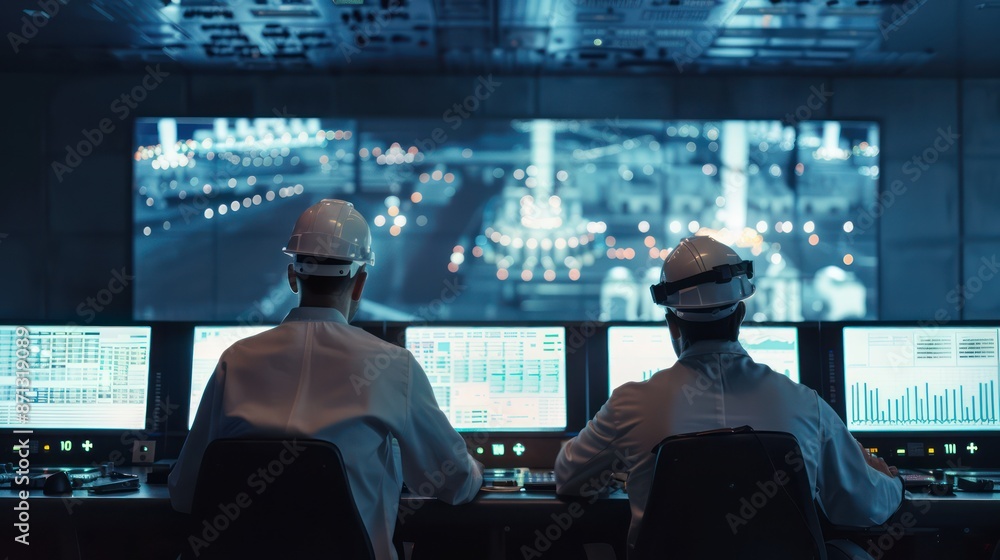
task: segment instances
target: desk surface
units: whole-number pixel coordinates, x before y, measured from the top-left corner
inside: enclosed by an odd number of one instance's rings
[[[27,557],[40,558],[138,557],[171,560],[176,556],[177,546],[189,534],[190,520],[172,509],[166,485],[147,485],[143,474],[140,489],[130,492],[94,496],[80,488],[65,496],[45,496],[41,490],[33,490],[26,501],[31,527],[32,551]],[[450,506],[434,499],[405,495],[401,498],[398,531],[400,539],[412,541],[449,533],[478,534],[492,542],[503,542],[499,549],[508,551],[490,558],[520,558],[519,550],[523,543],[533,543],[539,531],[547,531],[558,516],[573,515],[573,530],[599,542],[624,542],[630,518],[628,496],[620,490],[596,499],[576,498],[534,492],[484,492],[469,504]],[[1000,530],[1000,493],[958,493],[950,497],[908,493],[903,505],[887,524],[872,529],[832,528],[858,537],[902,529],[904,533],[914,535],[931,532],[964,535],[967,531],[991,534]],[[18,508],[25,509],[17,491],[0,489],[0,549],[9,550],[17,531]],[[578,557],[573,555],[549,554],[554,559]],[[72,544],[70,553],[62,549],[68,543]]]
[[[546,518],[552,514],[564,511],[572,503],[578,503],[607,515],[629,515],[627,494],[619,490],[596,499],[578,498],[538,492],[495,492],[481,491],[473,502],[458,507],[439,503],[433,498],[404,494],[401,499],[401,516],[409,511],[415,521],[430,514],[438,521],[440,515],[460,522],[471,518],[478,523],[487,518],[494,523],[505,524],[529,522],[535,517]],[[1000,526],[1000,492],[978,493],[956,491],[954,495],[941,496],[907,492],[903,505],[893,518],[900,519],[908,512],[916,522],[907,526],[940,528],[993,527]],[[46,509],[58,503],[64,509],[117,507],[174,513],[170,505],[168,491],[166,485],[152,485],[145,483],[145,467],[120,470],[140,474],[141,485],[137,491],[98,495],[89,493],[84,489],[76,489],[70,494],[59,496],[45,496],[41,490],[31,490],[29,498],[30,503]],[[20,500],[16,491],[0,488],[0,508],[9,511]],[[506,518],[508,512],[514,516]]]

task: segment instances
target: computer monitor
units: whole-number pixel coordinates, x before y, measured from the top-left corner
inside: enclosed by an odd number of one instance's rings
[[[231,325],[227,326],[194,326],[191,374],[190,402],[188,428],[192,426],[206,386],[223,352],[235,342],[273,328],[274,325]]]
[[[847,427],[853,431],[901,433],[940,431],[994,431],[1000,428],[1000,415],[997,408],[998,371],[998,328],[965,326],[939,327],[904,326],[844,326],[843,331],[843,370]]]
[[[131,151],[134,286],[134,319],[145,321],[279,321],[297,302],[281,274],[289,259],[279,251],[301,211],[325,198],[349,199],[369,222],[375,252],[393,257],[379,260],[377,273],[368,277],[358,319],[410,323],[501,321],[654,321],[663,316],[647,295],[651,277],[658,281],[662,258],[685,236],[710,233],[735,246],[749,240],[762,258],[793,261],[778,278],[762,280],[800,286],[779,296],[747,299],[747,316],[783,317],[800,312],[806,321],[831,315],[876,318],[878,307],[878,229],[851,222],[878,203],[882,143],[878,123],[855,121],[714,120],[503,118],[482,115],[459,126],[442,126],[440,118],[261,117],[165,115],[135,118]],[[731,196],[731,181],[753,181],[753,197]],[[850,242],[850,274],[845,274],[839,242]],[[252,258],[228,258],[265,247]],[[736,248],[743,259],[753,256],[748,246]],[[443,127],[448,142],[435,135]],[[740,146],[740,156],[726,146]]]
[[[608,328],[608,395],[624,383],[632,381],[645,381],[657,372],[673,365],[677,359],[670,341],[669,329],[665,325],[648,326],[613,326]],[[759,326],[745,325],[740,328],[739,340],[754,361],[766,364],[776,371],[785,375],[796,382],[800,382],[798,329],[793,326]]]
[[[565,327],[441,326],[443,327],[411,326],[405,329],[405,347],[411,351],[428,376],[438,404],[458,431],[500,432],[561,432],[567,429],[567,401],[565,339]]]
[[[18,429],[78,430],[83,429],[145,430],[149,380],[149,357],[151,341],[151,328],[147,326],[55,326],[1,325],[0,330],[0,427]]]
[[[672,346],[668,328],[664,325],[658,326],[613,326],[608,328],[608,396],[616,388],[630,381],[644,381],[649,379],[653,374],[674,364],[677,358]]]

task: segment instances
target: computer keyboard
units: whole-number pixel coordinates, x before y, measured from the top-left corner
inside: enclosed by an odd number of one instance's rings
[[[483,476],[484,481],[483,486],[489,489],[522,489],[526,491],[553,493],[557,490],[554,471],[545,469],[513,468],[505,469],[485,469]]]
[[[907,469],[899,469],[899,476],[903,483],[905,488],[912,488],[928,486],[938,481],[934,477],[930,472]]]
[[[29,475],[41,475],[50,474],[61,471],[66,473],[75,487],[98,480],[103,475],[101,469],[97,467],[49,466],[47,467],[34,467],[29,470]]]
[[[544,492],[556,493],[556,483],[554,471],[534,470],[529,470],[524,476],[522,486],[526,491]]]
[[[101,472],[96,469],[68,469],[67,473],[72,482],[83,484],[96,481],[101,477]]]

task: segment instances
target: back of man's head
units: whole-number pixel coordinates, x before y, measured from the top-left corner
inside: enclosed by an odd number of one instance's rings
[[[691,237],[683,240],[670,252],[661,269],[660,283],[650,287],[654,302],[667,308],[667,320],[673,330],[679,331],[680,337],[690,342],[702,340],[736,340],[747,306],[742,302],[756,291],[750,280],[753,276],[753,263],[740,258],[734,250],[710,237]]]
[[[668,324],[676,325],[683,339],[691,343],[704,340],[723,340],[734,341],[738,340],[740,326],[745,315],[745,305],[741,301],[735,312],[721,319],[705,322],[699,322],[682,319],[672,310],[667,309],[667,318]]]
[[[340,308],[350,320],[357,310],[367,273],[366,268],[374,265],[374,253],[372,249],[371,234],[367,222],[350,202],[334,199],[324,199],[305,210],[298,219],[283,252],[293,257],[293,261],[288,267],[289,286],[294,293],[301,290],[300,305],[312,307],[329,307]]]

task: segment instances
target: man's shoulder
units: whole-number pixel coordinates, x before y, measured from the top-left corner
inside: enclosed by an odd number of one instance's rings
[[[350,338],[340,340],[347,344],[352,354],[366,362],[372,363],[378,368],[383,369],[393,364],[401,365],[406,364],[413,358],[411,353],[404,347],[382,339],[360,328],[347,325],[343,325],[345,334]]]
[[[366,359],[375,359],[381,366],[393,362],[411,360],[412,354],[403,347],[384,340],[359,327],[335,322],[318,323],[331,328],[318,329],[314,334],[319,339],[313,339],[317,344],[330,348],[340,348],[347,353]],[[297,346],[304,346],[309,339],[303,331],[305,322],[286,322],[267,330],[242,339],[233,344],[223,354],[229,358],[249,354],[284,353]]]

